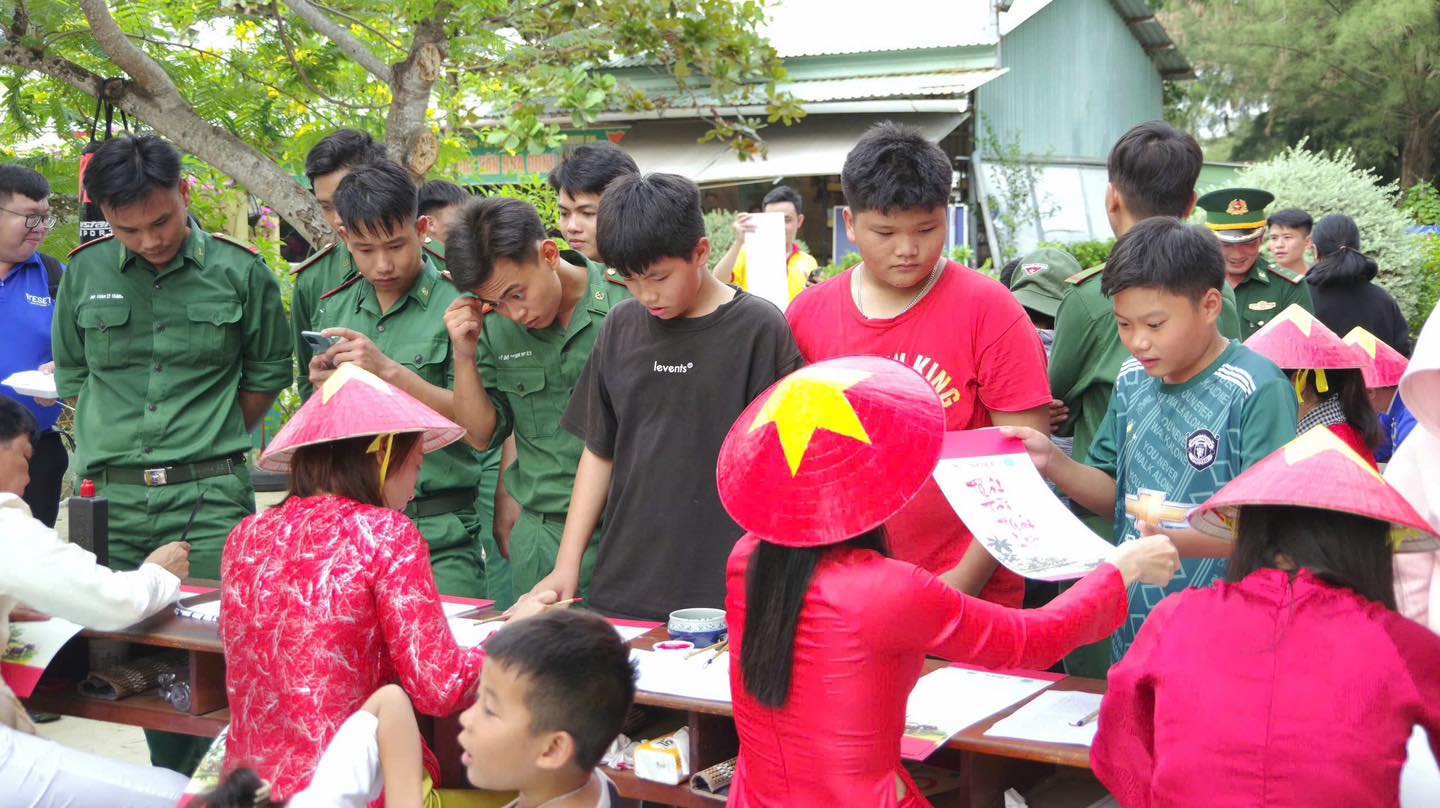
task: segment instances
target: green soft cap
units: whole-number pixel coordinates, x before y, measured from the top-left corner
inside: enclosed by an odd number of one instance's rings
[[[1012,275],[1010,285],[1012,293],[1023,307],[1053,318],[1057,311],[1062,297],[1074,286],[1065,281],[1082,270],[1075,258],[1063,250],[1054,248],[1041,248],[1023,257]]]

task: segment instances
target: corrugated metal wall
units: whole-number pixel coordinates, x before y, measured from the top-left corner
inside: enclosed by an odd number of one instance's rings
[[[1039,157],[1104,159],[1116,139],[1134,124],[1162,117],[1162,86],[1158,71],[1107,0],[1055,0],[1006,37],[1001,46],[1001,64],[1011,71],[979,89],[977,126],[989,126],[1004,143],[1017,143],[1025,154]]]

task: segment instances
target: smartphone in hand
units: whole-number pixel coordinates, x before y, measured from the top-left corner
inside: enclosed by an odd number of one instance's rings
[[[315,331],[301,331],[301,337],[315,354],[320,354],[325,352],[336,343],[340,341],[340,337],[331,337]]]

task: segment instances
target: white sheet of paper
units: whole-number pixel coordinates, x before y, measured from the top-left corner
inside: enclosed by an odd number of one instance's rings
[[[687,659],[688,652],[658,652],[635,649],[630,653],[638,668],[637,690],[653,693],[723,702],[731,702],[729,674],[730,653],[724,651],[710,665],[705,664],[714,655],[706,653]]]
[[[905,737],[902,741],[902,751],[908,759],[918,759],[915,755],[908,754],[917,738],[932,742],[931,751],[962,730],[1030,696],[1052,684],[1049,680],[956,667],[945,667],[926,674],[918,680],[907,701]]]
[[[489,637],[505,625],[504,621],[498,621],[483,623],[477,620],[453,617],[448,617],[448,623],[457,644],[463,648],[471,648],[479,646]]]
[[[1098,726],[1098,720],[1091,720],[1081,727],[1073,726],[1072,722],[1083,719],[1099,708],[1102,698],[1100,694],[1071,691],[1051,691],[1044,692],[1009,716],[994,724],[985,734],[989,736],[1003,737],[1042,742],[1071,744],[1090,746],[1093,742]]]
[[[754,213],[747,220],[754,225],[754,230],[745,236],[744,244],[747,291],[774,304],[783,312],[789,305],[789,294],[784,213]]]
[[[477,607],[472,604],[457,602],[453,602],[442,600],[441,603],[444,614],[448,617],[452,617],[467,612],[475,610]]]
[[[221,602],[219,597],[193,605],[177,605],[176,610],[177,615],[185,618],[203,620],[213,622],[218,622],[220,616]]]
[[[652,629],[646,627],[617,625],[612,623],[612,625],[623,640],[628,643],[639,637],[647,633]]]
[[[5,378],[0,384],[10,387],[20,394],[33,397],[53,399],[58,398],[55,376],[36,370],[28,370],[13,373]]]
[[[1020,576],[1047,581],[1078,579],[1098,566],[1115,548],[1093,533],[1057,498],[1035,468],[1018,440],[1007,438],[994,428],[946,433],[942,457],[933,476],[952,508],[995,559]]]

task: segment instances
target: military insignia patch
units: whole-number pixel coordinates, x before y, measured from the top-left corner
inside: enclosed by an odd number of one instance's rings
[[[1048,265],[1043,263],[1030,263],[1021,265],[1021,270],[1028,275],[1034,275],[1045,271],[1048,269]]]
[[[1248,205],[1244,199],[1233,199],[1229,204],[1226,210],[1226,214],[1234,216],[1243,215],[1249,213]]]
[[[1278,302],[1263,300],[1250,303],[1247,308],[1254,311],[1268,311],[1277,308]]]

